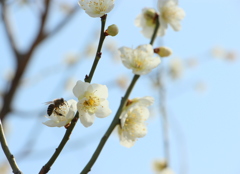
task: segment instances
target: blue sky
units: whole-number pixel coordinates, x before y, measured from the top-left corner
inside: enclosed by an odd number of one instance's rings
[[[170,60],[177,57],[183,60],[190,58],[196,58],[199,63],[197,67],[185,70],[181,79],[174,81],[168,80],[166,85],[167,107],[169,116],[171,161],[170,165],[177,174],[210,174],[214,173],[221,174],[240,174],[240,169],[238,161],[240,154],[239,148],[240,144],[240,112],[239,108],[240,98],[239,68],[240,64],[238,60],[233,62],[213,58],[209,51],[216,46],[220,46],[225,49],[239,52],[240,28],[239,16],[240,0],[210,0],[183,0],[178,3],[186,11],[186,17],[182,22],[182,31],[176,32],[169,28],[166,35],[155,42],[156,47],[163,44],[173,49],[173,56],[163,60],[161,66],[168,66]],[[39,110],[46,109],[44,102],[61,97],[66,99],[75,98],[71,92],[62,92],[63,85],[60,81],[74,71],[73,78],[82,80],[89,71],[93,60],[80,56],[82,61],[74,68],[69,70],[62,64],[64,56],[69,52],[83,52],[86,44],[99,40],[95,33],[100,27],[100,19],[90,18],[82,11],[77,13],[67,27],[52,38],[41,45],[35,53],[33,58],[23,78],[34,78],[36,74],[47,68],[53,73],[42,77],[42,81],[30,86],[22,86],[14,101],[14,108],[21,111],[31,110],[35,112],[29,116],[19,116],[13,113],[6,122],[10,129],[7,135],[8,143],[13,153],[17,154],[22,149],[27,147],[24,142],[29,136],[36,136],[37,140],[32,154],[19,162],[19,166],[24,173],[37,173],[50,157],[60,141],[65,131],[63,128],[49,128],[40,123],[46,119],[42,116],[39,120]],[[155,112],[148,122],[148,132],[147,136],[138,140],[134,147],[129,149],[121,146],[116,133],[112,135],[106,144],[99,158],[92,169],[91,174],[140,174],[153,173],[151,167],[152,161],[163,157],[161,124],[157,110],[157,101],[152,108]],[[79,123],[72,134],[71,138],[49,173],[79,173],[88,161],[105,131],[113,118],[114,114],[111,115],[104,119],[96,119],[94,124],[89,128],[85,128]],[[107,25],[117,24],[120,31],[116,37],[106,39],[116,42],[118,46],[136,47],[141,44],[149,43],[149,39],[144,38],[141,34],[139,29],[133,25],[134,20],[144,7],[151,7],[156,8],[156,1],[136,0],[122,0],[116,2],[115,8],[108,14]],[[25,49],[33,37],[37,27],[36,14],[27,7],[14,6],[11,16],[14,20],[13,28],[16,33],[19,48]],[[124,74],[131,80],[132,73],[121,64],[113,63],[109,54],[103,54],[92,83],[105,83],[110,84],[118,76]],[[0,89],[4,87],[4,75],[15,67],[1,21],[0,26],[0,56],[1,60],[0,69],[1,78]],[[156,92],[151,88],[148,76],[141,77],[130,97],[157,96]],[[109,88],[109,95],[110,107],[114,113],[119,105],[120,99],[124,94],[124,90],[117,88]],[[49,30],[55,25],[62,15],[56,6],[52,11],[52,16],[48,23]],[[201,93],[194,90],[194,85],[198,82],[204,82],[208,89]],[[0,151],[0,162],[5,160],[4,154]],[[53,3],[67,2],[62,0]],[[74,4],[78,1],[68,1]],[[32,134],[28,133],[35,130]]]

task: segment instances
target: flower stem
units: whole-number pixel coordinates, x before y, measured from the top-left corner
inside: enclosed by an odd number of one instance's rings
[[[110,135],[114,129],[119,123],[119,118],[122,111],[123,106],[125,106],[129,96],[136,82],[140,76],[139,75],[135,75],[133,78],[131,83],[126,92],[124,97],[122,98],[121,103],[115,116],[111,124],[106,132],[102,138],[97,148],[92,156],[92,157],[88,163],[82,171],[81,174],[87,174],[91,169],[97,159]]]
[[[168,120],[168,116],[166,108],[166,92],[164,82],[163,82],[161,74],[164,74],[160,71],[157,78],[158,78],[159,91],[159,95],[160,107],[159,107],[162,118],[161,123],[162,121],[163,141],[164,157],[165,157],[167,166],[169,166],[170,159],[170,155],[169,138],[169,129]]]
[[[71,133],[74,128],[79,117],[79,113],[77,112],[71,123],[71,124],[67,129],[63,138],[61,142],[54,153],[50,159],[42,168],[39,173],[40,174],[46,174],[50,169],[53,164],[61,152],[67,142],[70,138]]]
[[[155,39],[157,34],[158,29],[160,25],[159,21],[159,17],[158,14],[155,14],[155,16],[156,26],[155,26],[153,34],[151,38],[150,44],[153,45]]]
[[[22,174],[22,173],[18,167],[14,157],[11,153],[8,147],[4,133],[1,120],[0,121],[0,140],[3,151],[5,154],[9,162],[14,174]]]
[[[96,68],[99,60],[100,60],[102,52],[101,54],[101,51],[104,40],[106,36],[104,32],[106,31],[104,31],[105,29],[105,25],[107,17],[107,14],[106,14],[102,16],[101,19],[101,30],[99,42],[97,50],[93,64],[91,69],[89,75],[85,77],[85,82],[86,82],[90,83],[94,74]]]

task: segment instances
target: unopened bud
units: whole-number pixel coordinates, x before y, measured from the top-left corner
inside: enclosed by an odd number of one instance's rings
[[[154,9],[150,9],[150,8],[146,10],[143,15],[145,20],[146,20],[147,27],[148,26],[156,25],[155,24],[156,11]]]
[[[109,26],[105,32],[106,35],[115,36],[117,35],[119,30],[118,29],[117,25],[113,24]]]
[[[167,164],[166,160],[162,159],[163,160],[158,160],[154,161],[153,166],[155,171],[160,172],[167,168]]]
[[[154,53],[156,53],[161,57],[167,57],[171,55],[172,54],[172,50],[170,48],[166,47],[158,47],[160,48],[155,48],[154,51]]]

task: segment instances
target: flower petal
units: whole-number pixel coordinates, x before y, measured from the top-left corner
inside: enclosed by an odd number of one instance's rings
[[[73,91],[74,95],[78,98],[81,98],[84,94],[90,84],[88,83],[83,82],[79,80],[79,82],[78,80],[75,86],[74,85]]]
[[[97,117],[102,118],[109,116],[112,112],[109,108],[109,102],[106,100],[105,100],[101,102],[100,106],[98,106],[95,113]]]
[[[125,135],[124,134],[124,133],[120,127],[119,125],[118,127],[118,133],[120,141],[120,143],[121,145],[129,148],[133,146],[134,145],[136,140],[133,140],[129,138]]]
[[[67,101],[67,102],[70,107],[70,109],[72,109],[75,113],[77,110],[77,101],[76,101],[72,99],[70,100]]]
[[[89,127],[90,126],[94,123],[95,117],[95,115],[94,114],[90,114],[85,112],[79,112],[79,115],[80,121],[85,127]]]
[[[93,92],[97,97],[102,98],[107,98],[108,96],[108,87],[107,89],[106,85],[94,84],[90,85],[93,87]]]

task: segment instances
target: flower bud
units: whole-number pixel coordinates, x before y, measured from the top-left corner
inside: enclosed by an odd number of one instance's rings
[[[159,47],[154,49],[154,53],[156,53],[161,57],[167,57],[171,55],[172,54],[172,50],[170,48],[166,47]]]
[[[155,20],[154,20],[156,15],[156,11],[154,9],[150,9],[150,8],[146,10],[143,15],[145,20],[146,20],[147,27],[148,26],[156,25],[155,24]]]
[[[119,30],[118,29],[117,25],[113,24],[109,26],[106,31],[105,30],[106,35],[115,36],[117,35]]]

